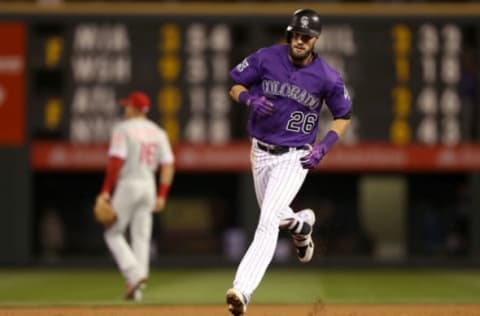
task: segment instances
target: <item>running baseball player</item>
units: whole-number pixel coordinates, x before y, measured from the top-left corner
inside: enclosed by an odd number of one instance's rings
[[[106,228],[104,234],[105,241],[126,281],[126,287],[124,295],[125,300],[140,300],[149,274],[149,250],[152,231],[152,212],[161,212],[164,208],[166,200],[174,174],[174,158],[169,140],[165,131],[145,116],[150,106],[150,101],[147,95],[141,92],[134,92],[119,102],[124,108],[125,120],[120,123],[113,129],[108,153],[109,157],[103,186],[97,200],[109,201],[116,215],[116,221]],[[128,226],[130,230],[131,245],[126,242],[125,233]],[[159,168],[159,184],[157,190],[155,174]]]
[[[311,237],[316,215],[310,208],[295,213],[289,206],[303,184],[309,169],[315,168],[344,132],[349,124],[351,113],[351,101],[340,74],[314,52],[314,46],[320,35],[322,27],[319,15],[315,11],[308,9],[300,9],[295,11],[286,30],[286,43],[260,49],[247,57],[229,73],[234,83],[230,90],[232,99],[249,108],[248,131],[252,139],[251,160],[255,192],[260,209],[259,220],[253,240],[238,267],[233,283],[233,288],[227,289],[226,300],[229,311],[235,316],[244,315],[252,294],[261,281],[272,259],[277,244],[279,229],[287,229],[291,234],[300,262],[309,262],[312,258],[314,250],[314,243]],[[329,131],[317,142],[319,112],[324,102],[333,116]]]

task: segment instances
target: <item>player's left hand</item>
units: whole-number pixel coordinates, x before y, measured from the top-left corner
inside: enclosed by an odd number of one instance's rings
[[[253,111],[257,113],[261,116],[268,116],[272,115],[275,109],[274,104],[270,101],[264,96],[259,97],[253,96],[248,99],[247,104],[248,106],[252,108]]]
[[[314,169],[320,162],[328,151],[328,146],[321,142],[315,145],[314,145],[310,152],[306,155],[300,159],[301,164],[304,169]]]
[[[157,199],[155,205],[155,206],[152,212],[155,213],[159,213],[163,211],[165,207],[166,201],[166,199],[162,197],[157,197]]]
[[[110,195],[106,192],[101,192],[96,198],[94,208],[94,215],[96,220],[107,228],[111,226],[117,219],[116,213],[111,205],[110,200]]]

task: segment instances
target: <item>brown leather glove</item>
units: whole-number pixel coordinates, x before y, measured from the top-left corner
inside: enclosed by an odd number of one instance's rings
[[[110,201],[110,197],[108,193],[100,193],[96,198],[94,209],[95,220],[106,227],[111,226],[117,220],[116,214],[111,205]]]

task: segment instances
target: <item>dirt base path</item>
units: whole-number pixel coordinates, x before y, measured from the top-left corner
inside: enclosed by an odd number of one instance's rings
[[[326,305],[319,304],[315,305],[250,305],[245,316],[480,316],[480,304],[444,304],[388,305]],[[135,306],[93,307],[89,306],[69,307],[16,307],[0,308],[0,315],[7,316],[143,316],[147,315],[154,316],[231,316],[226,310],[226,306],[214,306],[201,305],[197,306]]]

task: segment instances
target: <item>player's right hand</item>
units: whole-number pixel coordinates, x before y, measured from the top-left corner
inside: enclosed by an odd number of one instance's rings
[[[248,106],[255,112],[261,116],[268,116],[274,113],[274,105],[271,101],[267,100],[265,96],[257,97],[259,96],[251,96],[247,101],[247,106]]]
[[[303,156],[300,160],[301,164],[304,169],[313,169],[318,165],[325,155],[327,153],[328,149],[326,145],[322,142],[321,142],[313,146],[313,147],[307,155]]]
[[[166,201],[167,200],[163,197],[157,197],[157,199],[154,208],[152,212],[155,213],[159,213],[163,211],[165,207]]]

